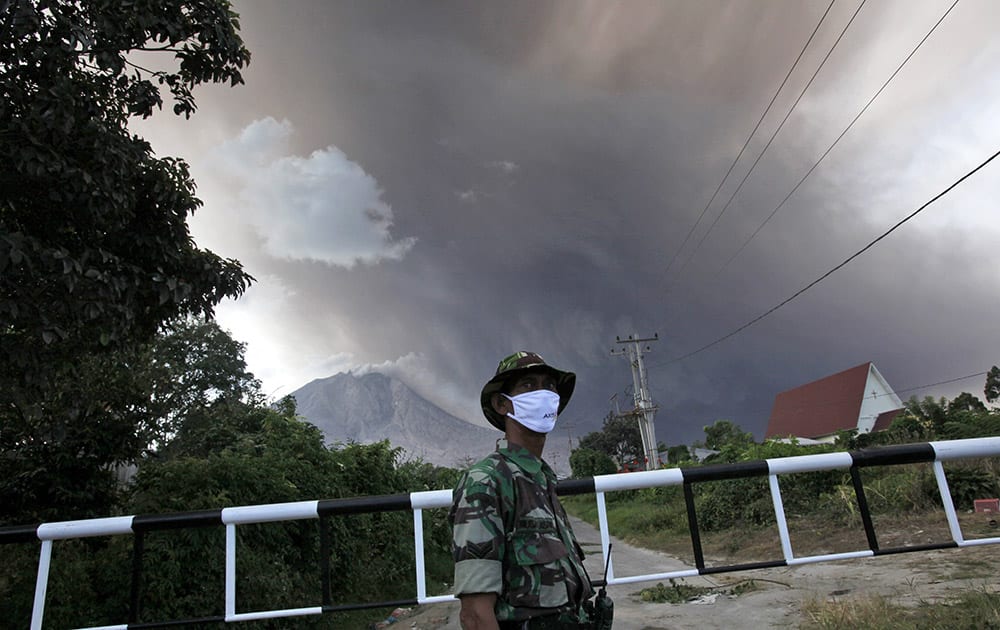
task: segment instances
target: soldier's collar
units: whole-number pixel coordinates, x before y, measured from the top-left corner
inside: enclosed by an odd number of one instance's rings
[[[509,443],[506,439],[502,438],[497,441],[497,451],[502,453],[517,464],[517,465],[530,474],[536,474],[543,469],[544,462],[522,446]]]

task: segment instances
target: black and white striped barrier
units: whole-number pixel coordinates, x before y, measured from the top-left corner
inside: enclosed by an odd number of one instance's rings
[[[764,568],[780,567],[919,551],[1000,543],[1000,537],[965,540],[961,530],[943,467],[945,461],[1000,455],[1000,438],[991,437],[893,446],[850,452],[841,452],[769,459],[765,460],[682,469],[668,469],[595,477],[593,489],[597,493],[598,511],[605,561],[609,542],[604,493],[613,491],[675,485],[683,486],[696,568],[670,572],[615,577],[612,560],[606,580],[610,584],[622,584]],[[767,475],[780,539],[783,557],[778,560],[723,566],[706,567],[702,551],[692,488],[693,483],[760,476]],[[797,557],[793,552],[778,479],[779,475],[821,471],[838,469],[849,470],[869,548],[842,553]],[[926,545],[885,548],[879,546],[859,472],[859,468],[914,463],[932,463],[952,540]]]
[[[559,482],[559,495],[596,493],[607,584],[622,584],[764,568],[788,566],[899,553],[1000,543],[1000,537],[966,540],[962,534],[942,464],[951,460],[1000,456],[1000,438],[993,437],[892,446],[859,451],[808,455],[681,469],[669,469],[610,475]],[[41,630],[53,541],[69,539],[130,534],[134,537],[129,623],[96,627],[87,630],[119,630],[248,621],[314,615],[351,610],[429,604],[455,600],[454,595],[428,596],[426,590],[422,512],[426,509],[451,507],[451,489],[403,494],[237,507],[161,515],[127,516],[0,528],[0,545],[42,541],[30,629]],[[321,605],[298,608],[249,612],[236,612],[236,525],[324,518],[341,515],[402,510],[413,511],[417,592],[415,599],[335,606],[330,599],[329,539],[326,527],[320,527],[320,568],[323,596]],[[139,622],[143,543],[145,533],[152,531],[216,526],[226,527],[225,615],[158,622]],[[683,487],[696,567],[677,571],[617,577],[607,556],[610,540],[604,496],[607,492],[678,485]],[[780,537],[783,558],[777,560],[708,568],[704,562],[691,487],[695,483],[767,476]],[[778,475],[841,469],[850,471],[869,549],[813,556],[794,556],[782,502]],[[914,463],[932,463],[952,540],[926,545],[880,549],[859,473],[859,468]]]

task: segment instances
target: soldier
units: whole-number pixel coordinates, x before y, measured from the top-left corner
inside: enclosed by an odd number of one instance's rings
[[[591,628],[588,610],[593,590],[582,561],[584,556],[556,494],[556,476],[541,458],[546,438],[573,393],[576,374],[549,367],[538,354],[521,351],[501,360],[495,375],[481,391],[481,408],[491,424],[505,433],[505,439],[498,440],[496,451],[471,467],[457,485],[449,518],[453,526],[453,552],[455,563],[455,592],[461,602],[460,620],[465,630],[504,629]]]

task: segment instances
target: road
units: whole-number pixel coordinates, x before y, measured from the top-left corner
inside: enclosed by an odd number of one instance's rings
[[[704,630],[716,628],[736,628],[745,629],[798,628],[805,620],[801,605],[811,600],[822,602],[880,595],[900,605],[909,606],[954,598],[957,593],[971,589],[999,590],[992,568],[1000,561],[1000,545],[912,553],[688,578],[683,583],[714,588],[717,596],[680,604],[642,602],[637,595],[643,588],[654,586],[655,582],[611,586],[607,589],[615,603],[615,628],[623,630]],[[665,554],[636,547],[612,537],[614,570],[617,577],[672,571],[687,567],[684,562]],[[420,607],[391,627],[421,630],[460,630],[457,602]],[[594,580],[604,577],[599,532],[587,523],[571,517],[574,530],[588,554],[586,566]],[[738,596],[727,595],[725,586],[753,579],[755,588]]]
[[[772,614],[756,623],[749,623],[739,599],[717,598],[713,604],[690,604],[676,605],[641,602],[635,594],[654,583],[614,585],[607,589],[615,604],[615,628],[642,630],[676,630],[688,628],[700,630],[713,627],[774,628],[782,615]],[[613,562],[616,575],[623,576],[665,572],[687,568],[686,564],[671,556],[630,545],[612,536]],[[457,602],[423,607],[399,622],[402,627],[431,630],[460,630]],[[600,535],[597,529],[583,521],[571,516],[572,526],[587,555],[585,566],[594,580],[602,578],[604,573],[603,557],[600,551]],[[685,583],[708,587],[719,586],[722,581],[715,577],[686,578]]]

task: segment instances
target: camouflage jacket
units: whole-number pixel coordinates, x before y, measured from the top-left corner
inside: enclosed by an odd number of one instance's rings
[[[457,486],[449,519],[453,527],[453,555],[455,562],[455,594],[497,592],[496,616],[499,621],[518,620],[557,612],[573,620],[586,621],[581,604],[594,593],[583,565],[583,554],[556,494],[556,476],[549,466],[520,445],[509,445],[501,439],[497,451],[469,468]]]

